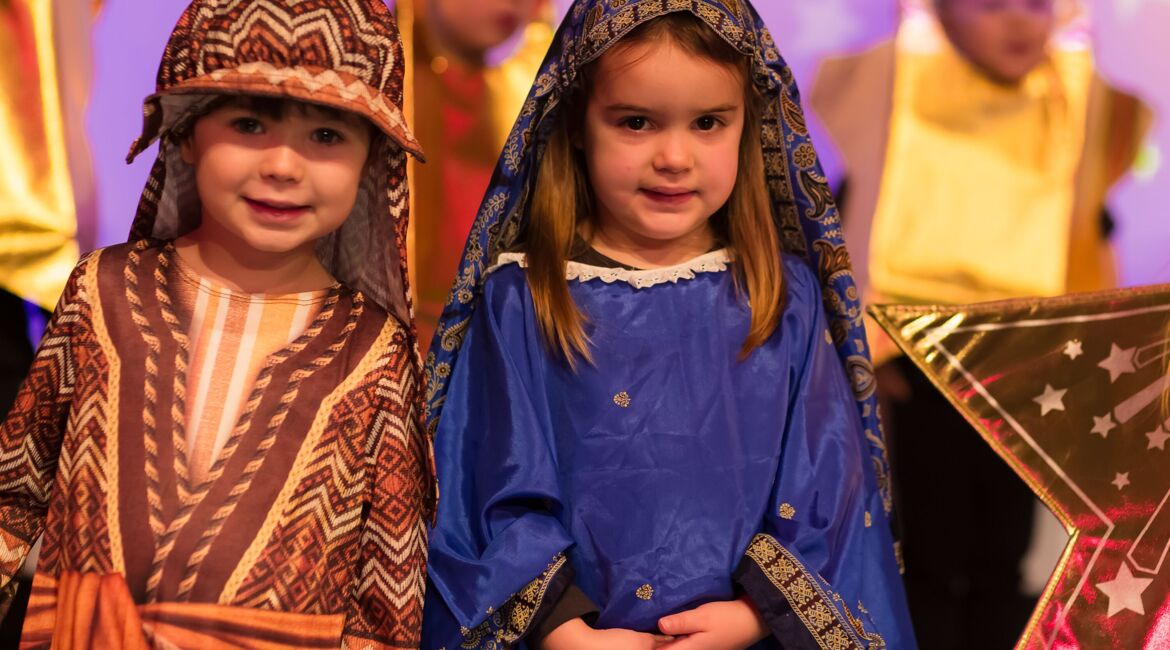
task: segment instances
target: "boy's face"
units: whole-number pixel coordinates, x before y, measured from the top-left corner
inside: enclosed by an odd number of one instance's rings
[[[939,17],[949,39],[963,55],[997,81],[1008,83],[1018,82],[1038,65],[1045,57],[1047,44],[1056,23],[1054,0],[936,0]]]
[[[203,212],[200,234],[213,237],[236,249],[261,254],[311,253],[316,241],[339,228],[353,209],[370,147],[370,130],[361,118],[351,114],[332,114],[309,105],[294,104],[278,118],[251,108],[230,103],[197,119],[190,136],[181,143],[182,158],[193,167]]]
[[[672,246],[710,246],[711,235],[709,218],[728,201],[736,181],[745,115],[744,81],[737,69],[691,55],[670,41],[618,48],[604,55],[597,64],[595,81],[586,105],[583,147],[596,206],[595,231],[610,240],[664,252]]]
[[[429,6],[429,16],[449,47],[470,58],[480,59],[490,50],[502,44],[531,19],[535,0],[425,0]]]

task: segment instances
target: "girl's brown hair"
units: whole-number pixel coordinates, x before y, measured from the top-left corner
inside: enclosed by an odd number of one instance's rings
[[[735,252],[736,288],[746,293],[752,314],[749,332],[741,350],[741,359],[765,342],[777,327],[783,307],[784,290],[779,245],[767,186],[762,151],[762,98],[752,82],[751,61],[721,38],[713,29],[688,12],[674,12],[641,25],[613,47],[626,48],[646,43],[661,43],[665,38],[691,55],[734,68],[745,85],[745,116],[737,177],[727,204],[710,218],[716,235]],[[590,75],[596,61],[581,70],[576,88],[563,101],[561,115],[549,134],[536,179],[525,236],[521,245],[527,259],[527,274],[537,319],[548,346],[575,367],[577,355],[591,362],[589,343],[584,327],[586,319],[571,298],[565,273],[582,222],[590,219],[594,208],[583,154],[574,144],[573,135],[584,125],[584,106],[591,90]]]

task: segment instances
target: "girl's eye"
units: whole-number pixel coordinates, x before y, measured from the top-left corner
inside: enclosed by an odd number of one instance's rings
[[[343,139],[341,134],[335,130],[322,128],[314,131],[312,137],[313,141],[322,144],[330,145],[340,143]]]
[[[698,129],[702,131],[709,131],[715,129],[719,124],[719,120],[712,116],[703,116],[698,119],[695,124]]]
[[[648,124],[648,120],[644,117],[634,116],[623,119],[622,123],[625,127],[633,131],[641,131],[645,129]]]
[[[246,117],[236,119],[232,122],[232,126],[237,132],[245,134],[258,134],[263,132],[263,128],[260,122],[254,118]]]

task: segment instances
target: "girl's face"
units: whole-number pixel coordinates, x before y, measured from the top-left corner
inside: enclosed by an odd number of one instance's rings
[[[727,202],[736,181],[745,112],[745,83],[737,69],[694,56],[668,41],[619,47],[603,56],[597,64],[592,91],[586,106],[583,146],[596,209],[593,234],[611,249],[654,252],[650,257],[670,264],[708,251],[714,242],[708,219]]]
[[[948,37],[957,49],[973,63],[998,81],[1009,83],[1019,82],[1045,58],[1047,44],[1056,24],[1054,0],[938,0],[939,17]]]

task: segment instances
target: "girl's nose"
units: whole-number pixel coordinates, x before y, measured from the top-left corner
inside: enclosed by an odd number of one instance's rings
[[[653,162],[655,170],[666,173],[680,173],[688,171],[694,166],[694,159],[685,135],[668,132],[662,135],[659,147]]]

